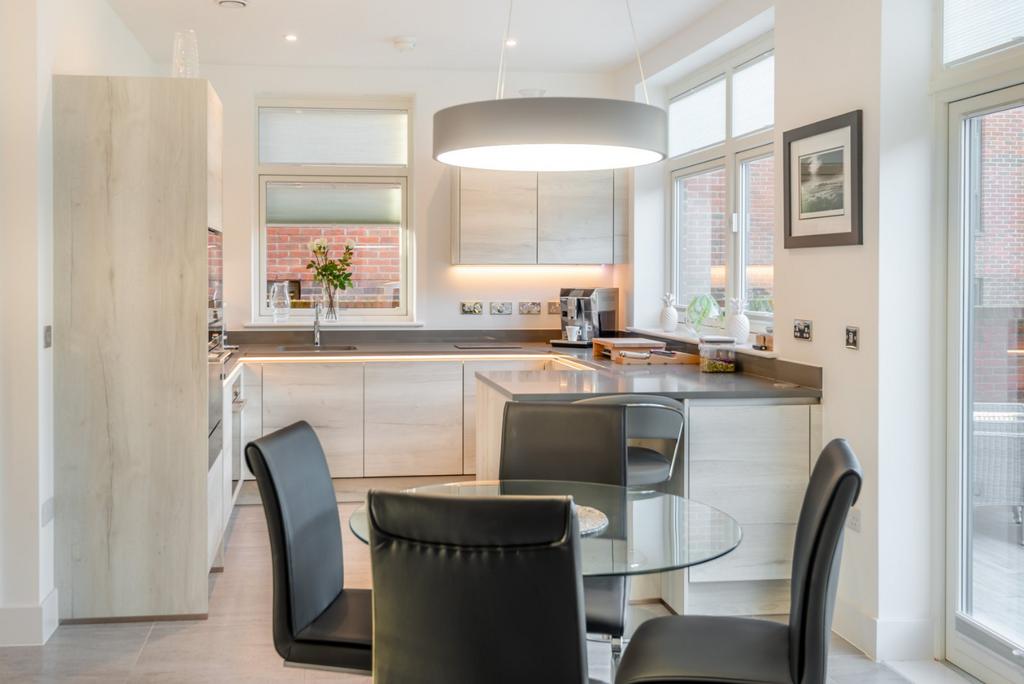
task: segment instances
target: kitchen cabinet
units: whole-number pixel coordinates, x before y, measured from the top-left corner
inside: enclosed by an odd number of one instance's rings
[[[455,185],[458,189],[458,201],[453,210],[459,212],[457,253],[455,262],[463,264],[532,264],[537,262],[537,173],[491,171],[464,169],[456,177]]]
[[[614,171],[613,178],[613,243],[612,247],[613,263],[618,264],[624,264],[629,262],[629,220],[630,206],[629,195],[630,173],[627,169],[619,169]]]
[[[812,414],[818,407],[811,405],[721,403],[690,401],[687,407],[687,442],[685,478],[687,497],[718,508],[737,519],[743,529],[743,541],[735,551],[717,560],[691,568],[683,594],[687,612],[711,611],[717,614],[753,614],[784,610],[789,601],[788,585],[797,520],[809,479],[812,442]]]
[[[363,385],[364,363],[264,363],[262,370],[262,399],[263,433],[269,433],[303,419],[315,429],[324,450],[331,477],[348,478],[363,476]]]
[[[207,226],[223,232],[223,109],[222,104],[215,94],[209,98],[207,113]]]
[[[623,172],[604,171],[548,173],[507,172],[470,169],[453,169],[452,174],[452,261],[456,264],[599,264],[622,263],[627,259],[628,229],[628,176]]]
[[[207,80],[61,75],[53,77],[53,288],[61,294],[53,299],[55,575],[61,620],[101,620],[110,618],[202,616],[208,611],[208,507],[223,504],[209,488],[207,340],[208,269],[207,229],[219,214],[220,137],[220,100]]]
[[[613,262],[613,173],[605,171],[572,173],[538,173],[537,191],[538,263],[549,264],[607,264]]]
[[[463,361],[368,362],[365,374],[365,458],[364,477],[423,475],[446,475],[461,474],[463,470]]]
[[[476,377],[476,372],[499,371],[517,371],[544,370],[550,366],[550,361],[533,359],[511,359],[501,360],[466,361],[464,365],[463,412],[463,474],[476,474],[476,421],[477,389],[478,381]]]

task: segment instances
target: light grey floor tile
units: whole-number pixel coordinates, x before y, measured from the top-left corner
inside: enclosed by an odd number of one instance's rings
[[[147,622],[122,624],[61,626],[45,646],[0,648],[0,682],[57,682],[126,681],[135,665],[152,626]]]

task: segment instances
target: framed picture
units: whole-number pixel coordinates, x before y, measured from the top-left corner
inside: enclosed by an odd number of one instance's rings
[[[862,215],[862,110],[858,110],[785,132],[783,136],[784,189],[784,248],[798,248],[863,244]]]

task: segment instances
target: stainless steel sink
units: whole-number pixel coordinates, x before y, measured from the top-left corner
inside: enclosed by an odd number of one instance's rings
[[[278,351],[287,352],[348,352],[357,350],[357,346],[347,345],[322,345],[318,347],[311,344],[305,344],[301,345],[283,345],[278,347]]]

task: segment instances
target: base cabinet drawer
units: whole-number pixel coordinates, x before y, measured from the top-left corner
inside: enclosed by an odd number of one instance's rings
[[[363,477],[363,383],[364,365],[359,363],[269,363],[263,365],[262,430],[266,434],[301,420],[307,421],[315,430],[324,450],[331,476],[338,478]]]
[[[436,475],[454,475],[463,473],[463,367],[461,361],[413,361],[409,362],[377,362],[367,364],[365,374],[365,477]]]

